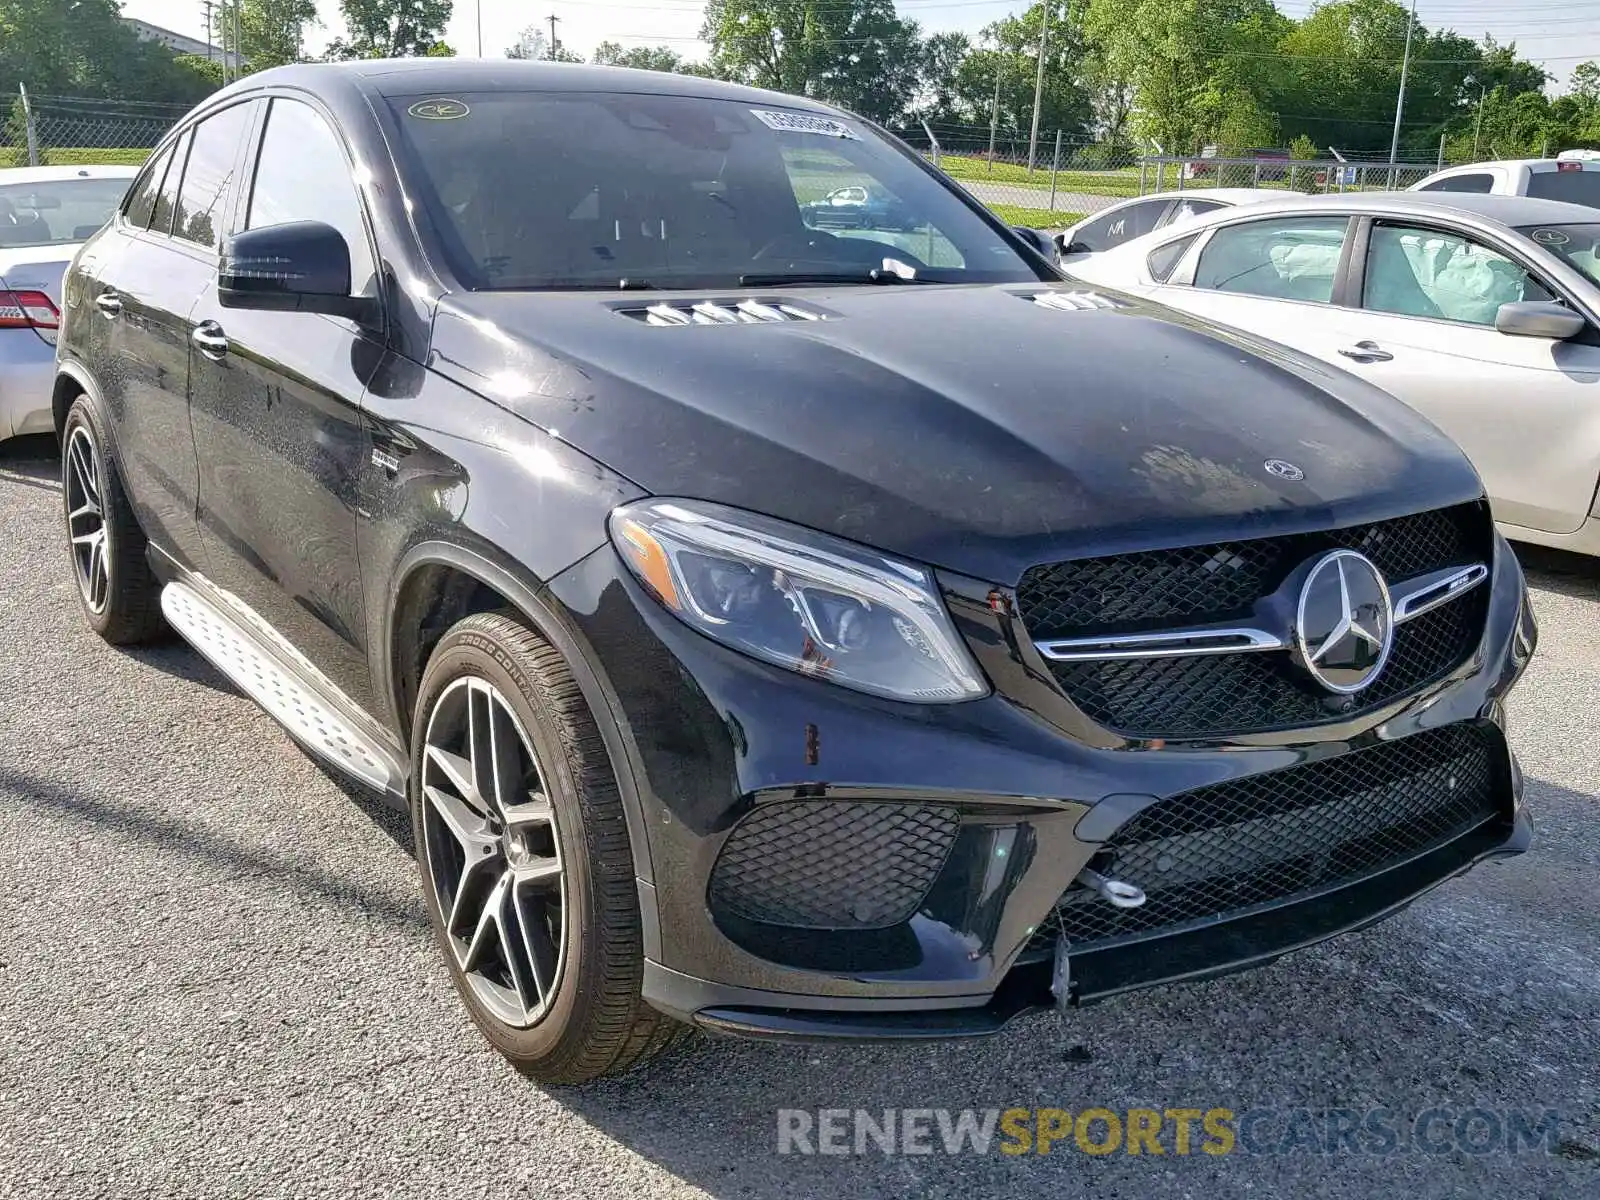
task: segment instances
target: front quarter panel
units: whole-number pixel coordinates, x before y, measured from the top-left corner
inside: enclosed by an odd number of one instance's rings
[[[366,596],[377,598],[367,605],[378,713],[404,740],[408,733],[389,668],[394,603],[410,572],[422,564],[411,550],[428,542],[454,546],[496,565],[531,591],[605,542],[605,520],[612,507],[643,495],[638,488],[569,445],[475,393],[395,353],[387,353],[376,371],[363,407],[367,448],[360,465],[359,552]]]

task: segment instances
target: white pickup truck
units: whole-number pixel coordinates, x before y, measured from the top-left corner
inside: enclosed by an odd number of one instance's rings
[[[1507,195],[1522,195],[1600,207],[1600,152],[1587,150],[1564,151],[1555,158],[1491,161],[1449,168],[1428,176],[1406,190],[1421,192],[1462,192]]]

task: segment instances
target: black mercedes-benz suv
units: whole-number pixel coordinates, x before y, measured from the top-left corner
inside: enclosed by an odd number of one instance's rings
[[[1368,385],[1281,348],[1065,279],[1019,234],[870,123],[805,100],[678,76],[547,64],[415,61],[277,68],[223,89],[177,126],[68,273],[54,408],[63,451],[66,536],[86,620],[117,645],[178,631],[315,756],[409,806],[423,884],[445,964],[484,1035],[534,1077],[573,1082],[628,1068],[692,1025],[752,1036],[923,1037],[991,1032],[1019,1011],[1242,968],[1379,918],[1484,858],[1522,850],[1529,835],[1501,706],[1535,644],[1523,578],[1462,455],[1432,427]],[[807,225],[808,206],[851,187],[893,199],[894,227]]]

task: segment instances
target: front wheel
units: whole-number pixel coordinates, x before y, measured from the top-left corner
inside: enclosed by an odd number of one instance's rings
[[[558,651],[512,615],[493,612],[464,618],[442,637],[424,672],[413,728],[411,810],[417,853],[437,943],[470,1016],[493,1044],[525,1073],[545,1083],[579,1083],[625,1070],[662,1050],[685,1029],[642,1002],[642,937],[625,816],[610,762],[592,716]]]

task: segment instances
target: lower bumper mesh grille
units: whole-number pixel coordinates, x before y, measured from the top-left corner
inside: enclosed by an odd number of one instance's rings
[[[871,929],[896,925],[913,915],[943,867],[961,824],[955,809],[928,805],[813,801],[764,805],[756,809],[735,827],[720,853],[710,881],[709,898],[713,913],[765,924],[809,929]]]
[[[1069,890],[1030,942],[1030,949],[1044,949],[1063,933],[1075,948],[1157,933],[1163,935],[1219,917],[1357,881],[1460,837],[1497,816],[1506,787],[1507,758],[1500,732],[1491,725],[1462,723],[1327,759],[1180,794],[1145,808],[1107,843],[1111,874],[1143,887],[1148,899],[1139,909],[1116,909],[1081,886]]]

